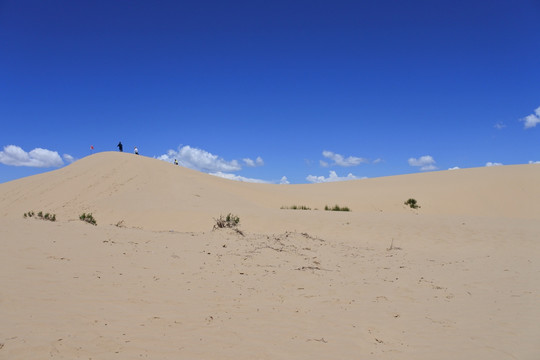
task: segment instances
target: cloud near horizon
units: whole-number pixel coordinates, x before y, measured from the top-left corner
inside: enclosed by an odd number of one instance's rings
[[[253,183],[272,184],[289,184],[289,182],[286,176],[284,176],[278,181],[269,181],[258,179],[245,177],[230,173],[217,172],[215,173],[209,173],[209,175],[215,176],[227,179],[236,181]]]
[[[216,173],[221,172],[232,172],[241,170],[243,168],[237,160],[227,161],[220,157],[204,150],[191,147],[187,145],[179,148],[176,150],[170,150],[165,154],[156,158],[173,163],[172,162],[176,159],[180,165],[196,170],[209,173],[212,172]]]
[[[270,182],[263,180],[245,177],[230,173],[218,172],[214,172],[216,173],[209,173],[209,175],[211,175],[231,180],[254,183],[270,183]]]
[[[16,166],[38,167],[42,168],[49,167],[60,167],[64,165],[64,163],[58,152],[40,148],[36,148],[28,152],[24,151],[21,147],[14,145],[9,145],[4,147],[4,151],[0,151],[0,163],[5,165]],[[64,153],[65,160],[74,159],[69,155]]]
[[[249,178],[234,174],[234,172],[241,170],[242,166],[240,162],[236,160],[228,161],[216,155],[204,150],[185,145],[178,148],[178,150],[169,150],[167,153],[157,157],[157,159],[173,163],[175,159],[178,161],[179,165],[199,171],[207,173],[211,175],[237,181],[257,183],[274,183],[274,182],[251,178]],[[252,167],[264,166],[264,160],[259,156],[254,160],[247,158],[242,159],[245,166]],[[284,177],[286,182],[286,177]]]
[[[502,163],[492,162],[487,162],[485,166],[487,167],[496,166],[500,166],[504,165]]]
[[[324,150],[321,154],[326,158],[332,160],[332,163],[329,164],[328,162],[321,160],[320,162],[321,166],[326,167],[335,165],[338,166],[347,167],[356,166],[362,163],[367,163],[369,160],[362,158],[358,157],[350,156],[346,158],[344,156],[330,151]]]
[[[72,156],[68,154],[64,154],[63,157],[64,159],[68,164],[73,163],[76,159]]]
[[[243,161],[247,167],[255,167],[262,166],[264,165],[264,161],[263,160],[260,156],[253,160],[249,158],[244,158]]]
[[[306,180],[312,183],[323,183],[330,182],[345,181],[359,179],[365,179],[366,177],[359,178],[354,175],[351,173],[344,177],[339,177],[335,171],[330,171],[328,177],[321,176],[307,175]]]
[[[408,161],[409,165],[415,167],[419,167],[421,171],[426,171],[435,170],[437,169],[436,162],[433,157],[429,155],[424,155],[426,156],[422,156],[419,158],[409,158]]]
[[[527,129],[531,128],[536,127],[536,125],[540,123],[540,107],[539,107],[535,109],[535,113],[529,115],[524,118],[520,119],[520,121],[524,122],[524,128]]]

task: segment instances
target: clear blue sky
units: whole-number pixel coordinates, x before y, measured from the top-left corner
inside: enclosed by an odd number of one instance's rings
[[[481,167],[487,164],[521,164],[540,161],[540,47],[540,0],[481,0],[263,1],[144,1],[0,0],[0,182],[52,170],[90,154],[92,144],[95,151],[115,151],[119,140],[127,153],[137,146],[141,155],[172,161],[176,158],[184,165],[210,173],[273,182],[304,183],[349,178],[375,177],[453,168]]]

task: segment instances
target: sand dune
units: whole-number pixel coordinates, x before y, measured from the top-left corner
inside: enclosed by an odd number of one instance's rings
[[[23,212],[35,209],[50,211],[65,219],[77,219],[81,212],[91,212],[104,223],[113,224],[123,220],[126,225],[155,230],[203,231],[212,226],[212,218],[228,212],[237,213],[252,231],[276,229],[264,226],[266,218],[271,217],[271,226],[275,226],[276,218],[286,222],[292,213],[279,209],[284,206],[302,205],[321,210],[327,205],[348,206],[355,214],[376,213],[410,214],[411,210],[402,203],[409,198],[417,199],[422,208],[417,212],[427,215],[463,215],[531,219],[540,219],[540,185],[540,165],[524,165],[445,171],[334,183],[284,186],[278,185],[242,183],[211,176],[154,159],[123,153],[108,152],[95,154],[59,170],[3,184],[0,188],[0,210],[5,218],[20,217]],[[295,215],[294,223],[303,222]]]
[[[109,359],[128,358],[191,359],[456,359],[540,359],[540,306],[540,165],[523,165],[436,172],[325,184],[295,185],[252,184],[229,181],[142,156],[113,152],[96,154],[52,172],[0,184],[0,224],[2,244],[0,282],[0,359],[80,358]],[[212,230],[216,217],[231,212],[238,215],[244,236],[232,230]],[[30,210],[56,213],[57,222],[22,218]],[[92,212],[99,225],[95,227],[78,220],[82,212]],[[324,212],[325,204],[351,207],[351,212]],[[416,198],[422,207],[416,211],[402,204],[408,198]],[[280,209],[292,205],[310,206],[310,211]]]

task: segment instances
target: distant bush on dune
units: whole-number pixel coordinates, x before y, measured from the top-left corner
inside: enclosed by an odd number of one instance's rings
[[[418,205],[417,200],[413,198],[409,198],[408,200],[403,203],[413,209],[417,209],[421,207]]]
[[[308,207],[303,205],[293,205],[291,206],[282,206],[281,209],[301,210],[310,210],[312,209]]]
[[[45,213],[44,215],[42,211],[39,211],[37,215],[37,218],[44,220],[52,221],[52,222],[56,221],[56,216],[55,214]],[[26,218],[31,218],[35,216],[36,215],[34,211],[30,211],[28,212],[23,214],[23,217]]]
[[[84,213],[79,216],[79,218],[80,220],[91,224],[96,226],[97,224],[97,223],[95,219],[91,213],[85,214],[87,213]]]
[[[349,207],[345,206],[343,206],[343,207],[336,204],[332,207],[326,205],[324,209],[327,211],[343,211],[347,212],[351,211]]]

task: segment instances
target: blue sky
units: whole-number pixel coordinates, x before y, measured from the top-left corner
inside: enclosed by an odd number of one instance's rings
[[[331,1],[257,1],[66,1],[0,0],[0,183],[54,169],[89,155],[92,151],[115,151],[119,140],[130,153],[136,145],[142,155],[173,161],[176,157],[182,165],[229,178],[280,183],[306,183],[504,164],[524,164],[540,160],[540,0],[498,1],[425,0]]]

